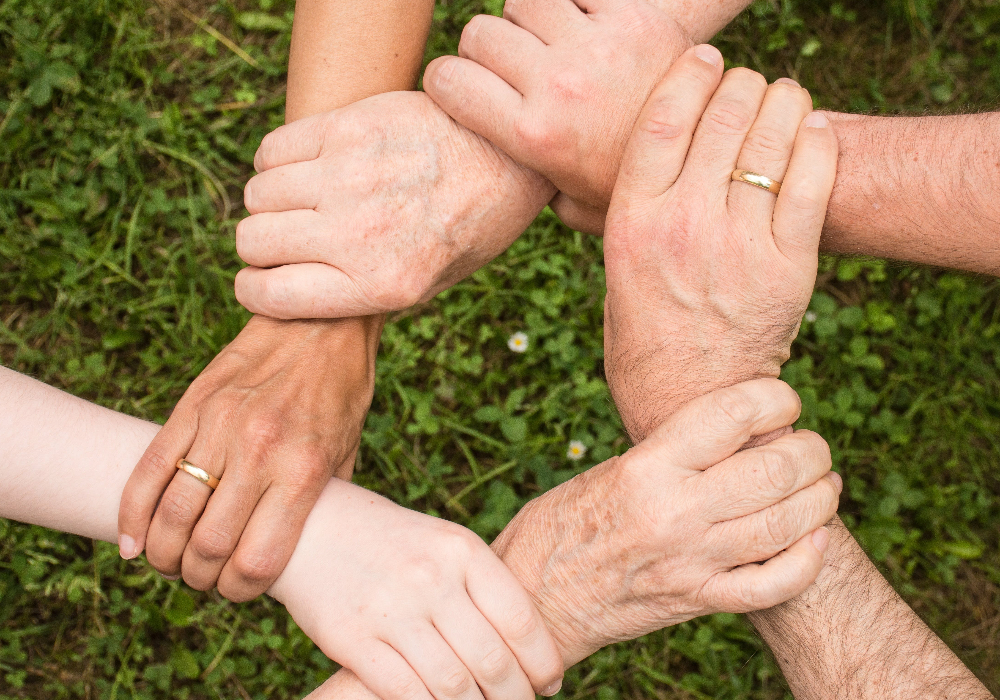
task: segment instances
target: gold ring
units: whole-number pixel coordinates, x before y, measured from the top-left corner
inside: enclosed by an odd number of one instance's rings
[[[219,479],[211,475],[207,472],[184,459],[180,459],[175,465],[177,469],[183,471],[197,479],[206,485],[214,491],[220,483]]]
[[[764,189],[777,195],[780,191],[782,183],[765,176],[747,170],[739,169],[733,172],[731,178],[734,181],[743,182],[759,188]]]

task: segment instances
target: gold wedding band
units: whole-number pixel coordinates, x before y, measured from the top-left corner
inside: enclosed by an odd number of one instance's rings
[[[220,483],[220,480],[202,469],[184,459],[180,459],[175,465],[177,469],[183,471],[197,479],[208,486],[214,491]]]
[[[770,178],[747,170],[740,169],[733,171],[731,179],[734,181],[743,182],[759,188],[764,189],[777,195],[780,191],[781,187],[781,183]]]

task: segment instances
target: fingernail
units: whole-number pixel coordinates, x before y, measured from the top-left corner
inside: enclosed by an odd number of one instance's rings
[[[813,545],[822,554],[824,554],[828,547],[830,539],[829,531],[824,526],[813,532],[811,537]]]
[[[180,579],[180,575],[169,576],[167,575],[161,574],[161,575],[165,580],[170,581],[176,581],[176,580]]]
[[[776,84],[788,84],[796,87],[801,88],[801,85],[796,81],[790,78],[782,77],[775,81]]]
[[[804,126],[811,128],[826,128],[830,123],[826,115],[821,112],[813,111],[804,120]]]
[[[838,493],[842,493],[843,489],[843,478],[837,473],[832,471],[828,473],[827,478],[834,484],[838,491]]]
[[[541,694],[546,697],[550,697],[556,695],[561,689],[562,683],[562,679],[550,685],[543,690]]]
[[[717,66],[721,64],[723,59],[721,52],[713,46],[706,44],[695,46],[694,53],[698,58],[712,65]]]
[[[127,535],[120,535],[119,540],[119,545],[120,555],[123,559],[128,560],[135,558],[138,554],[136,543],[134,539]]]

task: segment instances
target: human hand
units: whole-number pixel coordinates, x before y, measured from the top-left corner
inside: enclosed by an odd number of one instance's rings
[[[610,388],[626,427],[635,440],[641,440],[680,404],[707,391],[751,378],[778,375],[811,297],[817,271],[819,239],[836,174],[837,140],[825,116],[812,111],[810,95],[791,80],[769,86],[761,75],[745,69],[733,69],[723,78],[722,56],[709,45],[686,51],[651,95],[629,143],[610,208],[604,246],[607,287],[605,327],[606,369]],[[785,182],[779,195],[730,178],[739,167]]]
[[[254,161],[259,174],[246,185],[245,204],[252,215],[237,227],[237,251],[251,267],[240,271],[236,279],[236,297],[248,310],[278,318],[326,318],[365,315],[407,308],[451,286],[501,253],[520,235],[554,194],[554,188],[540,176],[519,166],[484,139],[456,124],[422,92],[395,92],[368,98],[345,108],[288,124],[265,137]]]
[[[234,601],[246,601],[264,592],[283,569],[315,500],[332,476],[350,477],[364,419],[371,400],[374,382],[374,362],[382,321],[375,319],[283,322],[255,316],[190,386],[131,474],[122,497],[119,515],[120,550],[125,558],[135,557],[145,548],[149,563],[161,573],[172,578],[182,573],[189,586],[204,591],[217,585],[221,594]],[[183,457],[222,481],[215,491],[174,466]]]
[[[474,533],[453,523],[410,511],[353,484],[336,480],[328,484],[310,516],[294,554],[269,593],[285,605],[295,621],[328,657],[356,673],[365,684],[385,700],[448,699],[533,700],[535,691],[551,696],[558,690],[563,670],[559,651],[529,596],[507,568]]]
[[[488,139],[518,162],[544,175],[560,190],[550,205],[566,224],[581,231],[601,233],[623,152],[636,118],[650,93],[673,62],[692,42],[667,12],[644,0],[607,0],[530,2],[507,0],[503,19],[488,15],[475,16],[464,29],[457,56],[442,56],[429,64],[424,76],[424,90],[457,122]]]
[[[834,515],[842,487],[841,478],[831,470],[830,450],[822,438],[809,430],[786,434],[767,445],[737,452],[749,439],[791,425],[799,416],[800,402],[794,391],[776,379],[761,379],[716,391],[689,402],[626,455],[601,464],[527,504],[495,541],[492,547],[529,592],[557,641],[567,668],[607,644],[629,639],[703,615],[719,612],[745,612],[774,606],[803,592],[820,573],[829,534],[822,526]]]

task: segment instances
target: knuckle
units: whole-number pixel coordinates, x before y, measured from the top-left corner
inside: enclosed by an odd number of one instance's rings
[[[525,144],[540,157],[547,158],[558,148],[559,133],[550,128],[545,122],[538,119],[525,118],[518,121],[514,127],[515,133],[520,142]]]
[[[761,449],[760,457],[764,481],[772,491],[781,494],[789,493],[796,483],[796,475],[794,467],[794,461],[787,451],[772,445]]]
[[[263,138],[254,156],[254,169],[259,173],[268,170],[271,166],[272,154],[275,152],[276,142],[278,138],[275,134],[276,132],[272,131]]]
[[[804,187],[797,187],[782,191],[783,199],[783,205],[793,212],[802,213],[810,213],[819,210],[823,205],[822,198],[812,188]],[[803,180],[798,184],[807,184]]]
[[[171,530],[188,529],[197,518],[203,505],[194,495],[178,489],[174,489],[164,495],[157,510],[161,517],[163,525]]]
[[[481,667],[482,680],[487,683],[493,685],[499,685],[511,675],[514,669],[515,660],[509,649],[497,647],[493,649],[482,658]]]
[[[749,155],[772,156],[776,154],[783,154],[791,149],[792,143],[789,137],[773,126],[769,125],[759,125],[754,128],[745,144],[744,151]]]
[[[732,429],[741,429],[750,425],[753,421],[757,413],[756,408],[746,394],[740,390],[727,390],[718,393],[715,397],[714,413],[718,416],[718,420],[723,423],[725,428]]]
[[[142,458],[136,467],[139,478],[144,481],[149,480],[159,480],[168,469],[173,470],[175,465],[167,458],[163,452],[155,449],[150,449]]]
[[[442,694],[448,697],[457,697],[463,695],[472,688],[473,679],[465,667],[459,666],[452,666],[444,671],[441,676],[439,689]]]
[[[761,73],[745,67],[737,67],[728,71],[727,79],[749,84],[754,82],[760,87],[766,89],[769,87],[768,81]]]
[[[417,677],[411,673],[401,673],[392,676],[387,679],[385,685],[385,689],[388,696],[387,700],[415,700],[426,697],[425,686]]]
[[[199,558],[209,561],[217,561],[227,559],[235,549],[238,539],[233,533],[212,527],[204,527],[197,530],[190,544],[194,552]]]
[[[577,103],[586,99],[589,91],[588,86],[589,82],[585,74],[574,68],[564,68],[551,74],[548,79],[547,94],[562,102],[570,102]]]
[[[477,36],[481,34],[482,30],[486,28],[486,25],[489,20],[483,15],[475,15],[464,27],[461,34],[459,46],[460,51],[475,47]]]
[[[258,412],[247,418],[241,431],[241,442],[252,450],[259,452],[266,452],[281,441],[284,435],[284,429],[283,422],[279,416],[270,412]]]
[[[259,285],[259,290],[260,296],[267,304],[272,313],[285,314],[291,305],[292,298],[291,289],[284,279],[277,275],[273,274],[265,274],[260,276]]]
[[[507,636],[511,642],[522,642],[529,639],[534,636],[538,628],[538,621],[532,610],[523,606],[518,606],[509,612],[507,623]]]
[[[713,131],[726,135],[740,135],[746,132],[752,122],[752,116],[745,103],[731,98],[727,98],[722,100],[711,109],[706,116],[707,122]]]
[[[244,581],[254,584],[271,583],[281,572],[281,566],[275,555],[269,552],[258,551],[249,553],[238,553],[230,560],[238,577]]]
[[[657,101],[650,109],[641,127],[644,132],[658,140],[667,141],[675,141],[686,133],[686,129],[679,121],[678,107],[672,98],[664,98]]]
[[[765,512],[765,526],[768,540],[767,544],[783,549],[792,542],[795,534],[795,528],[790,516],[789,509],[780,507],[772,507]]]

